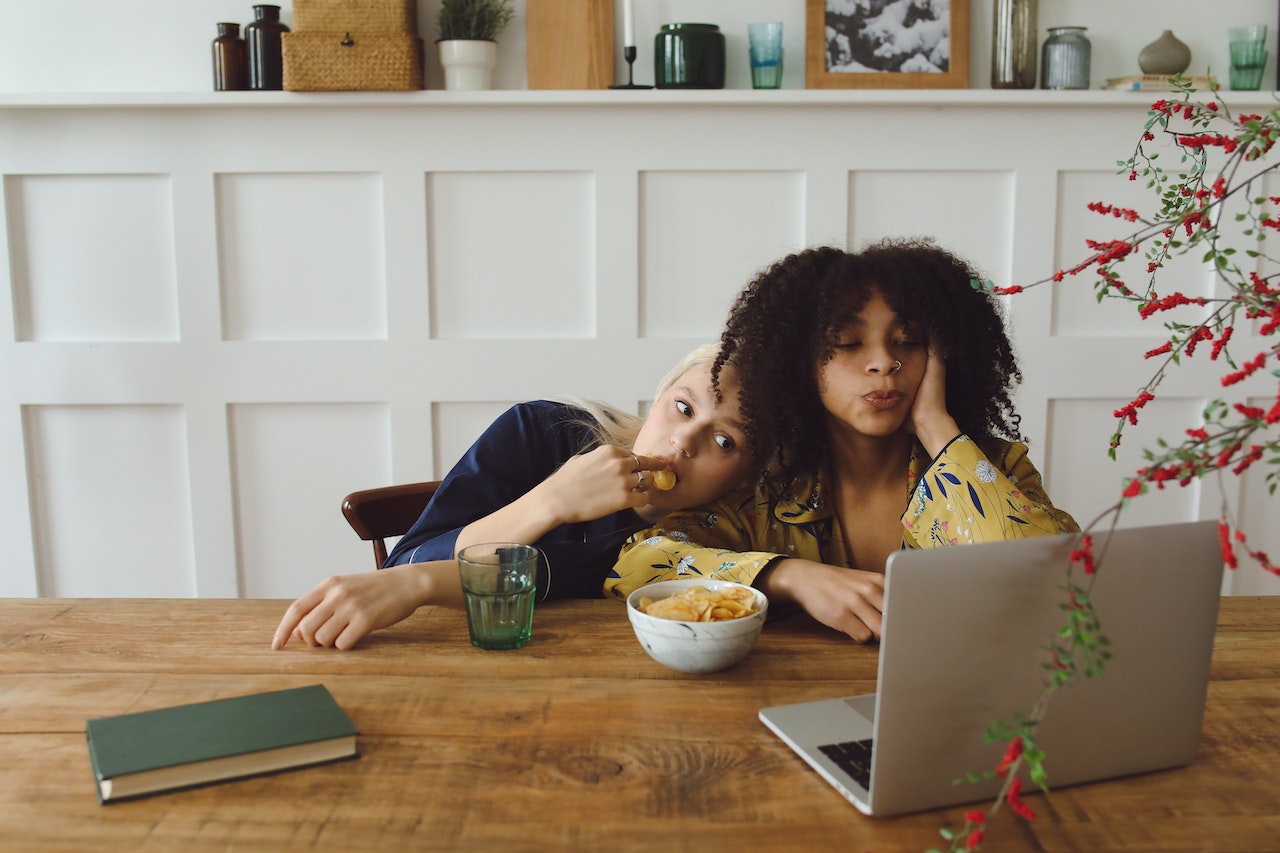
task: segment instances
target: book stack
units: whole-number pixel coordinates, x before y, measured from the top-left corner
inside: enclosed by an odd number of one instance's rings
[[[1216,78],[1204,76],[1181,76],[1175,75],[1141,74],[1107,79],[1104,89],[1119,91],[1165,92],[1180,91],[1180,86],[1172,82],[1176,79],[1183,85],[1188,84],[1197,91],[1216,90],[1220,88]]]

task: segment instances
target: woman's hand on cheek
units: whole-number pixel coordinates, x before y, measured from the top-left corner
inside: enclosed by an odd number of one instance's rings
[[[925,370],[916,392],[906,428],[916,435],[931,456],[937,456],[950,441],[960,434],[960,429],[947,409],[945,392],[946,382],[946,367],[944,359],[932,346],[929,351]]]

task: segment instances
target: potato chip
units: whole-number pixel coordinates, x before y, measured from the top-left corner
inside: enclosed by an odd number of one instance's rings
[[[653,470],[653,483],[656,488],[663,491],[670,491],[676,484],[676,478],[674,472],[667,469]]]
[[[676,595],[656,601],[644,596],[639,598],[639,609],[647,614],[660,618],[682,621],[699,622],[726,621],[744,617],[756,612],[753,593],[750,589],[742,587],[732,587],[716,590],[701,586],[693,586]]]

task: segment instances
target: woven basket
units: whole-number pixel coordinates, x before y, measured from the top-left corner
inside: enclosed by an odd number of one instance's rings
[[[403,33],[418,36],[416,0],[292,0],[292,32],[330,32]]]
[[[282,35],[283,69],[283,89],[291,91],[405,91],[422,89],[423,84],[423,41],[417,36],[395,33],[342,33],[334,32],[306,33],[290,32]]]

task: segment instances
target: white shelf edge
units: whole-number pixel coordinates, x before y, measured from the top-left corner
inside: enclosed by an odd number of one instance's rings
[[[860,89],[854,90],[645,90],[496,90],[477,92],[452,92],[436,90],[405,92],[246,92],[0,93],[0,109],[220,108],[372,107],[613,106],[639,105],[671,107],[692,106],[816,106],[1024,107],[1037,106],[1107,107],[1150,104],[1168,93],[1095,90],[1050,91],[1044,90],[983,90],[979,89],[933,90]],[[1277,106],[1280,93],[1229,91],[1218,95],[1229,105]]]

